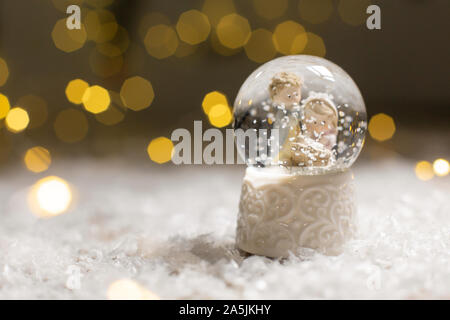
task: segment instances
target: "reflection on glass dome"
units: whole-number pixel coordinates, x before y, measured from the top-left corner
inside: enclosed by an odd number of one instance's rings
[[[331,62],[322,58],[304,55],[277,58],[261,66],[249,76],[240,89],[234,105],[234,127],[238,151],[248,165],[264,167],[277,165],[292,168],[307,174],[348,168],[356,159],[362,147],[367,126],[365,104],[357,86],[346,72]]]

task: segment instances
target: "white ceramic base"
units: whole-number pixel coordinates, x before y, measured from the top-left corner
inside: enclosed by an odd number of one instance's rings
[[[312,248],[329,255],[340,254],[343,244],[355,234],[355,215],[353,174],[350,170],[320,175],[300,175],[290,173],[287,169],[279,168],[260,168],[248,167],[244,177],[239,208],[236,239],[238,248],[250,253],[272,257],[287,257],[291,252],[296,254],[300,248]]]

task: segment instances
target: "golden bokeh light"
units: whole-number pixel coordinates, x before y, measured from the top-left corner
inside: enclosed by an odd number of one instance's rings
[[[0,120],[6,117],[8,113],[10,110],[10,103],[8,97],[0,93]]]
[[[111,101],[110,96],[107,90],[100,86],[96,85],[88,88],[85,92],[82,99],[83,104],[85,109],[90,112],[94,114],[98,114],[107,110],[109,106]]]
[[[333,5],[332,0],[300,0],[298,6],[300,17],[306,21],[310,23],[317,24],[322,23],[329,19],[333,11]]]
[[[158,59],[163,59],[168,57],[174,54],[178,46],[178,39],[177,35],[175,31],[172,27],[166,25],[160,24],[150,28],[147,33],[145,37],[144,42],[148,54]]]
[[[0,87],[4,85],[7,81],[9,76],[9,69],[7,64],[5,60],[0,57]]]
[[[217,26],[222,17],[235,12],[236,10],[233,0],[205,0],[202,9],[203,12],[208,16],[209,20],[213,26]]]
[[[417,163],[415,167],[415,173],[418,179],[425,181],[431,180],[433,177],[434,176],[433,167],[428,161],[421,161]]]
[[[74,143],[80,141],[87,135],[88,129],[88,121],[84,113],[78,110],[70,108],[62,111],[58,114],[55,120],[54,127],[55,133],[58,138],[62,141],[68,143]]]
[[[219,22],[217,26],[217,35],[220,42],[225,46],[229,48],[234,49],[241,47],[245,45],[249,39],[251,34],[251,30],[250,25],[247,19],[235,13],[233,13],[223,17]]]
[[[27,150],[24,157],[24,162],[27,169],[33,172],[38,173],[46,171],[49,167],[51,163],[51,156],[49,151],[45,148],[40,146],[36,146]]]
[[[14,133],[18,133],[26,129],[30,121],[27,111],[20,107],[13,107],[8,113],[5,119],[5,123],[9,131],[10,131]]]
[[[110,285],[107,291],[107,298],[111,300],[159,300],[158,296],[145,288],[135,281],[128,279],[122,279],[114,282]]]
[[[220,104],[224,105],[228,105],[227,97],[222,93],[218,91],[214,91],[205,95],[205,96],[202,102],[202,108],[205,114],[208,115],[211,109],[216,105]]]
[[[135,111],[139,111],[149,107],[153,100],[155,95],[151,83],[147,80],[139,76],[135,76],[128,79],[124,82],[121,88],[120,94],[123,104],[128,108]]]
[[[118,25],[115,17],[113,13],[107,10],[102,9],[100,10],[89,10],[85,16],[84,23],[86,28],[87,34],[88,39],[99,43],[103,43],[112,40],[116,34],[118,30]]]
[[[66,87],[65,93],[68,100],[72,103],[76,104],[80,104],[82,103],[82,99],[85,92],[89,87],[89,85],[86,81],[79,79],[75,79],[71,81],[70,81]]]
[[[214,106],[213,106],[209,112],[208,114],[208,118],[211,124],[216,127],[221,128],[226,126],[231,123],[232,119],[231,109],[227,106],[229,105],[222,104],[218,104]]]
[[[30,129],[36,128],[42,126],[46,122],[48,115],[48,106],[46,101],[42,98],[33,94],[29,94],[22,97],[18,100],[17,104],[21,106],[22,108],[26,110],[29,116],[30,120],[28,127]]]
[[[208,38],[211,28],[208,18],[205,14],[197,10],[190,10],[181,14],[176,25],[176,29],[179,36],[181,40],[191,45],[195,45],[200,43],[204,41]]]
[[[114,56],[110,55],[105,55],[98,51],[94,49],[89,57],[89,64],[93,72],[100,77],[107,78],[117,74],[121,72],[123,67],[124,61],[122,55],[118,55]]]
[[[161,24],[169,26],[171,23],[170,19],[167,16],[160,12],[153,11],[153,12],[146,13],[141,19],[138,26],[138,32],[140,39],[144,40],[148,30],[152,27]]]
[[[159,164],[167,162],[171,160],[174,148],[171,140],[165,137],[160,137],[153,139],[150,143],[147,148],[147,152],[151,160]]]
[[[338,8],[338,12],[342,20],[346,23],[352,26],[357,26],[362,24],[366,21],[367,17],[366,11],[367,7],[371,4],[370,0],[339,0]]]
[[[272,37],[272,33],[265,29],[258,29],[253,31],[247,43],[244,47],[246,53],[249,59],[258,63],[262,63],[274,58],[277,52],[273,44]]]
[[[33,185],[28,196],[28,203],[33,213],[41,218],[50,218],[62,214],[68,210],[72,202],[72,191],[68,183],[64,180],[55,176],[50,176],[40,180]]]
[[[54,43],[57,48],[67,53],[75,51],[83,47],[87,39],[87,35],[86,30],[83,24],[81,24],[81,29],[68,29],[66,25],[66,19],[61,19],[56,22],[51,34]]]
[[[440,158],[441,159],[436,159],[433,163],[433,170],[436,175],[442,177],[448,175],[448,174],[450,170],[450,166],[448,161],[444,159]]]
[[[318,35],[311,32],[306,32],[307,38],[307,42],[306,46],[303,51],[302,54],[306,54],[320,57],[324,57],[326,54],[326,49],[325,44],[322,38]]]
[[[304,27],[297,23],[291,20],[281,23],[276,26],[273,36],[273,40],[275,47],[277,51],[285,55],[289,55],[301,53],[305,48],[307,44],[308,39]]]
[[[114,37],[111,41],[104,43],[97,43],[96,47],[99,52],[106,56],[113,57],[120,55],[125,53],[128,49],[130,45],[130,37],[128,31],[123,27],[119,25],[116,33]],[[120,50],[120,54],[119,53]]]
[[[210,38],[210,43],[213,50],[219,54],[223,56],[230,56],[235,54],[241,51],[242,47],[241,47],[234,49],[229,48],[223,45],[218,38],[216,30],[212,30]]]
[[[255,10],[258,15],[266,19],[270,20],[278,18],[282,16],[285,12],[288,6],[288,0],[253,0],[253,5]]]
[[[368,129],[370,136],[374,139],[378,141],[385,141],[391,139],[395,132],[396,128],[393,118],[383,113],[375,115],[371,118],[369,122]]]
[[[121,101],[120,94],[111,90],[109,93],[111,98],[111,103],[108,109],[101,113],[95,115],[95,118],[101,123],[108,126],[111,126],[121,122],[125,118],[126,108]]]

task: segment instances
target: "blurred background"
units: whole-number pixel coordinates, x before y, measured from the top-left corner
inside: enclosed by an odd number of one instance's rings
[[[369,133],[358,164],[388,158],[405,158],[413,162],[411,168],[422,181],[448,175],[450,110],[449,67],[450,44],[448,40],[450,2],[445,0],[405,0],[389,1],[349,0],[192,0],[188,1],[88,0],[42,0],[12,1],[0,0],[0,172],[21,172],[41,178],[51,173],[52,166],[79,159],[116,160],[146,168],[171,165],[170,156],[173,145],[169,140],[172,131],[178,127],[193,130],[193,120],[202,120],[211,127],[229,128],[232,119],[230,110],[240,86],[249,74],[261,64],[278,56],[293,54],[309,54],[324,57],[338,64],[352,76],[363,94],[369,117]],[[368,30],[366,26],[366,9],[371,3],[381,7],[381,30]],[[81,6],[82,30],[66,29],[67,7],[72,4]],[[307,41],[299,41],[299,36],[305,33]]]

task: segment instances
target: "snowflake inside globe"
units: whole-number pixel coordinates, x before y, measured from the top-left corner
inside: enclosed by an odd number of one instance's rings
[[[325,172],[348,168],[356,159],[362,147],[367,126],[365,105],[359,89],[349,75],[337,65],[325,59],[306,55],[280,57],[263,65],[253,72],[242,85],[234,104],[234,127],[238,151],[248,165],[264,167],[276,165],[297,169],[306,173]]]

